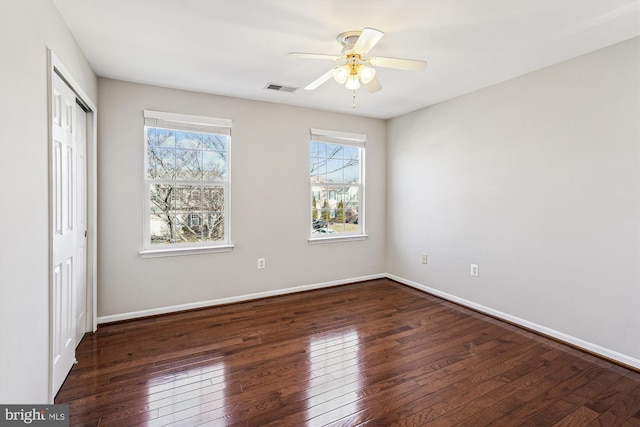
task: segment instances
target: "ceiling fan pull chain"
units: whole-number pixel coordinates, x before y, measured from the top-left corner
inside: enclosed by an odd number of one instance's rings
[[[355,93],[355,89],[353,89],[352,92],[352,108],[355,109],[355,97],[356,97]]]

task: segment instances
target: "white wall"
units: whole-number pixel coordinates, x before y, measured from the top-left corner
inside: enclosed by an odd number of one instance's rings
[[[385,121],[352,116],[104,79],[99,79],[98,211],[99,215],[98,317],[107,320],[165,307],[202,302],[384,273],[385,217]],[[231,162],[232,243],[236,245],[233,252],[153,259],[140,259],[138,252],[142,246],[143,113],[145,109],[233,119]],[[309,128],[317,128],[366,134],[366,223],[368,240],[318,245],[308,245],[309,191]],[[256,270],[257,257],[266,257],[266,270]]]
[[[48,231],[48,166],[47,47],[51,48],[87,94],[95,99],[98,81],[50,0],[1,0],[0,7],[0,183],[2,181],[0,219],[0,403],[48,403],[49,356]]]
[[[425,286],[621,354],[640,364],[640,46],[637,38],[390,121],[388,125],[387,158],[388,195],[387,264],[389,272],[421,286]],[[480,275],[476,278],[469,276],[470,263],[479,264]],[[421,253],[429,254],[429,265],[420,265]]]

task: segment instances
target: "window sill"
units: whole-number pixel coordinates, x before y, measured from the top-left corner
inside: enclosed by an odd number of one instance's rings
[[[333,243],[355,241],[360,241],[368,239],[368,235],[364,234],[360,234],[358,235],[341,236],[329,237],[309,238],[308,240],[309,244],[315,245],[316,244],[320,244]]]
[[[230,244],[228,245],[196,247],[160,249],[141,250],[139,253],[141,258],[154,258],[180,256],[195,255],[217,253],[231,252],[235,245]]]

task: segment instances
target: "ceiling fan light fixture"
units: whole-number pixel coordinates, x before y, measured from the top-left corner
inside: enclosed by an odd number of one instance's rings
[[[357,73],[360,80],[365,85],[371,82],[375,76],[375,69],[364,65],[361,65],[358,69]]]
[[[426,62],[418,60],[387,57],[368,57],[370,50],[374,48],[384,35],[382,31],[366,27],[361,31],[348,31],[338,35],[337,40],[342,47],[341,55],[337,55],[313,53],[293,52],[289,53],[290,56],[308,59],[319,59],[337,61],[341,61],[342,65],[334,66],[304,88],[306,90],[314,90],[332,78],[339,84],[344,86],[348,90],[353,91],[354,103],[355,108],[355,91],[363,85],[370,94],[380,91],[382,87],[376,76],[376,67],[383,67],[409,71],[423,71],[426,67]]]
[[[345,84],[345,88],[349,90],[357,90],[361,85],[360,81],[357,74],[350,74],[347,79]]]
[[[345,84],[346,81],[350,74],[350,69],[348,65],[344,65],[339,67],[334,68],[333,72],[333,76],[334,80],[340,84]]]

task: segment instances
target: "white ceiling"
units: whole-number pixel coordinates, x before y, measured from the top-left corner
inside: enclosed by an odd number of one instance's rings
[[[640,0],[198,0],[53,0],[96,73],[103,77],[216,94],[381,118],[395,117],[640,35]],[[340,32],[370,27],[385,31],[385,36],[370,52],[370,56],[387,56],[425,60],[430,64],[424,73],[377,68],[377,76],[383,87],[382,91],[370,94],[363,87],[356,92],[356,108],[352,108],[352,93],[331,80],[314,91],[301,89],[336,64],[331,61],[298,59],[286,55],[293,51],[339,54],[340,48],[335,39]],[[264,89],[268,82],[301,87],[294,93],[277,92]]]

